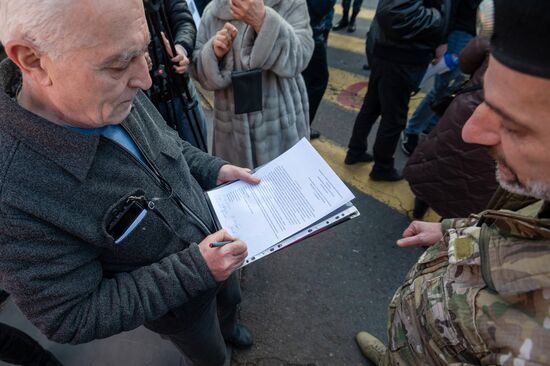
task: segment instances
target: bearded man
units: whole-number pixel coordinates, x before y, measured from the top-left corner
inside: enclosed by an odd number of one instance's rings
[[[364,355],[379,365],[550,365],[550,84],[549,49],[540,47],[550,37],[550,3],[545,0],[521,1],[495,0],[495,21],[490,60],[484,83],[485,102],[480,105],[463,128],[462,137],[466,142],[490,146],[497,165],[499,182],[503,188],[516,194],[502,194],[494,198],[491,209],[465,219],[452,219],[437,223],[413,222],[405,231],[402,239],[397,242],[400,246],[430,246],[407,276],[406,281],[397,291],[389,307],[388,347],[367,332],[357,334],[357,341]]]

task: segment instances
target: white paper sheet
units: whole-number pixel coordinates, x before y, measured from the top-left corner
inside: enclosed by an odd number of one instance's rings
[[[247,243],[249,258],[267,249],[281,241],[299,232],[350,201],[355,197],[351,192],[305,138],[274,160],[258,169],[254,174],[261,178],[262,182],[255,186],[240,181],[212,190],[207,193],[221,226],[229,232]]]
[[[248,256],[242,267],[243,267],[260,259],[275,252],[285,248],[299,241],[316,234],[326,229],[326,228],[359,216],[360,214],[356,207],[350,204],[344,206],[337,213],[333,213],[326,217],[322,220],[284,240],[265,250],[253,256]]]

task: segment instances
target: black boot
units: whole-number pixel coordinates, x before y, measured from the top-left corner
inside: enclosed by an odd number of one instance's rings
[[[349,25],[349,6],[347,7],[343,7],[343,16],[340,20],[332,29],[336,31],[341,30],[345,28]]]
[[[402,174],[398,172],[395,168],[379,168],[375,165],[369,175],[370,179],[374,181],[378,181],[395,182],[403,179]]]
[[[352,33],[356,31],[355,19],[352,18],[349,23],[348,28],[347,26],[347,31],[348,33]]]
[[[347,17],[343,17],[333,28],[334,31],[338,31],[343,29],[347,27],[349,23]]]
[[[412,155],[418,144],[419,140],[419,135],[413,134],[407,134],[403,131],[401,134],[401,148],[404,153],[408,156]]]
[[[356,18],[359,12],[354,11],[352,14],[347,30],[348,33],[352,33],[356,31]]]
[[[233,333],[233,334],[225,339],[226,342],[237,348],[242,349],[250,348],[254,343],[253,335],[248,328],[241,324],[237,324]]]

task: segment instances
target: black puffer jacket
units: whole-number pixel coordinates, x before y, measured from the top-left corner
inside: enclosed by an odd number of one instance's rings
[[[443,43],[449,30],[452,11],[452,0],[380,0],[376,12],[375,17],[369,31],[368,42],[372,55],[388,60],[401,63],[420,64],[428,64],[433,57],[433,52],[439,45]]]
[[[195,46],[196,34],[197,30],[191,13],[189,10],[186,0],[164,0],[162,4],[163,7],[170,24],[170,29],[174,38],[175,44],[179,44],[184,47],[190,59]],[[153,49],[156,54],[157,59],[163,59],[163,54],[161,49],[159,49],[161,42],[154,42],[159,40],[160,35],[155,34],[151,24],[149,24],[149,28],[154,45]]]
[[[479,212],[486,208],[498,185],[495,176],[495,163],[489,154],[486,146],[465,143],[461,136],[463,126],[483,99],[483,89],[458,94],[437,125],[422,144],[415,149],[404,170],[405,179],[409,182],[411,189],[416,196],[427,203],[442,217],[466,217],[472,213]],[[466,87],[482,85],[484,73],[487,67],[489,44],[487,40],[474,38],[460,54],[462,72],[473,75]]]
[[[456,9],[451,28],[452,31],[461,31],[466,32],[474,36],[476,35],[476,21],[477,9],[482,0],[459,0]]]
[[[196,34],[197,30],[192,15],[189,10],[186,0],[165,0],[167,12],[170,18],[170,22],[174,33],[174,42],[183,46],[187,52],[189,58],[191,59],[192,53],[195,47]]]

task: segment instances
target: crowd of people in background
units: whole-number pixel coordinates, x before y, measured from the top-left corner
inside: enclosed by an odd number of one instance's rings
[[[246,256],[246,244],[222,231],[215,231],[202,191],[238,179],[258,185],[250,171],[280,155],[303,138],[320,138],[320,132],[311,128],[329,81],[327,46],[331,30],[354,33],[363,0],[342,0],[342,17],[333,25],[335,0],[237,0],[87,1],[70,4],[63,15],[34,0],[6,0],[0,4],[0,38],[4,60],[0,65],[0,262],[1,302],[11,295],[23,313],[53,341],[79,343],[106,337],[143,325],[166,338],[197,365],[223,365],[226,344],[246,349],[254,344],[252,333],[236,320],[237,307],[242,298],[237,273]],[[477,365],[550,365],[549,287],[550,241],[549,205],[550,195],[550,70],[545,45],[550,34],[550,6],[543,0],[519,2],[502,0],[380,0],[365,40],[370,82],[351,134],[343,165],[373,163],[369,179],[388,182],[407,180],[415,196],[414,219],[421,219],[430,207],[444,219],[441,223],[412,222],[397,245],[429,247],[391,301],[387,346],[365,331],[356,335],[361,352],[377,365],[450,364]],[[24,333],[0,323],[0,360],[40,365],[59,365],[59,361]],[[409,101],[424,85],[426,73],[439,65],[443,67],[428,84],[432,86],[409,120]],[[142,214],[128,218],[137,226],[145,219],[154,230],[137,232],[130,236],[118,227],[136,207]],[[213,120],[208,122],[195,83],[214,93]],[[398,145],[410,157],[402,173],[394,163]],[[207,243],[229,240],[234,244],[215,251]],[[371,154],[366,139],[379,121]],[[208,152],[207,123],[213,124],[212,148]],[[71,36],[76,18],[83,41]],[[100,309],[116,303],[117,310],[107,314]],[[91,205],[86,196],[103,196]]]

